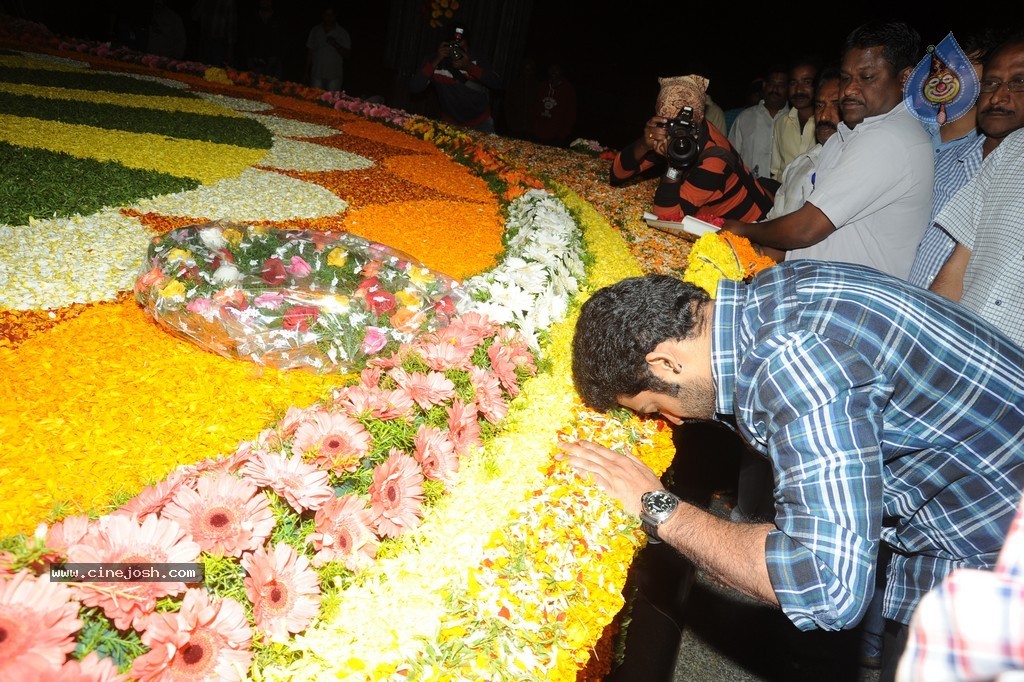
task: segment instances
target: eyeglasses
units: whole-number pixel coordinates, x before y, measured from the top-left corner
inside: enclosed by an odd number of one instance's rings
[[[1009,92],[1015,93],[1024,91],[1024,79],[1015,79],[1010,81],[990,80],[982,80],[980,83],[980,92],[985,93],[993,93],[999,91],[1004,85]]]

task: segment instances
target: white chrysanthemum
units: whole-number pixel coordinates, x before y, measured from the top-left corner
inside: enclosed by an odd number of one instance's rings
[[[141,266],[151,234],[137,219],[125,216],[118,209],[105,209],[92,215],[40,220],[30,219],[29,224],[18,226],[0,225],[0,262],[9,266],[0,268],[0,308],[23,309],[55,309],[73,304],[113,300],[119,292],[130,288]]]
[[[522,311],[529,310],[535,303],[533,297],[515,284],[504,284],[500,282],[495,282],[489,289],[491,299],[495,304],[502,305],[514,311]]]
[[[269,167],[284,170],[309,171],[345,171],[370,168],[374,165],[372,161],[356,154],[313,143],[293,140],[275,136],[273,140],[273,146],[266,156],[259,162],[260,166]]]
[[[263,111],[273,109],[273,105],[257,100],[253,100],[237,98],[216,94],[199,91],[194,91],[197,96],[229,109],[240,112],[252,112]]]
[[[476,312],[502,325],[507,324],[512,322],[514,318],[514,312],[502,305],[489,301],[467,301],[464,307],[459,307],[459,311],[462,315],[467,312]]]
[[[340,134],[339,130],[330,127],[292,119],[241,111],[243,115],[258,121],[275,135],[288,137],[307,138],[325,137]]]
[[[553,267],[559,260],[559,254],[551,250],[536,243],[532,243],[522,250],[521,254],[524,259],[535,261],[549,267]]]
[[[272,171],[262,171],[249,168],[238,177],[224,179],[214,184],[183,192],[165,195],[140,201],[133,207],[142,212],[155,212],[163,215],[188,216],[213,220],[220,219],[237,221],[284,220],[336,215],[346,210],[347,204],[331,192],[317,185],[288,177]]]
[[[544,288],[549,279],[548,270],[540,263],[526,261],[518,257],[510,257],[504,264],[504,269],[507,274],[507,279],[526,291],[536,292]]]

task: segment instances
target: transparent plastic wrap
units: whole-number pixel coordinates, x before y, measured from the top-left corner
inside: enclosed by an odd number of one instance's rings
[[[159,324],[213,352],[282,369],[300,368],[322,373],[360,370],[369,358],[390,353],[419,334],[446,326],[460,296],[456,280],[429,269],[399,251],[348,233],[291,229],[213,222],[175,229],[152,240],[134,289],[136,298]]]

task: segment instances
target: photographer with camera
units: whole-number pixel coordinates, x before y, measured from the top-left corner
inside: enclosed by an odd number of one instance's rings
[[[413,93],[423,92],[433,82],[438,99],[443,120],[452,124],[485,132],[495,132],[490,103],[490,89],[499,89],[502,85],[500,75],[481,60],[471,55],[469,43],[464,26],[456,25],[450,38],[439,45],[435,54],[412,78],[410,88]]]
[[[659,79],[660,89],[655,108],[655,115],[648,120],[641,138],[615,155],[610,171],[611,185],[619,185],[636,176],[650,177],[661,172],[662,176],[655,193],[652,211],[661,220],[681,221],[685,215],[704,214],[747,221],[760,221],[773,206],[773,196],[751,173],[724,134],[704,119],[708,79],[698,75]]]

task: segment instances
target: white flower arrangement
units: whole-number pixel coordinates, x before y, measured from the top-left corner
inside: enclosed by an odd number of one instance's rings
[[[535,352],[539,350],[538,330],[545,329],[565,315],[569,301],[579,292],[579,282],[584,274],[582,233],[563,203],[555,196],[543,190],[531,190],[511,203],[506,224],[507,245],[504,257],[496,268],[467,280],[462,287],[467,294],[459,305],[459,313],[475,311],[503,324],[510,324],[523,334]]]

